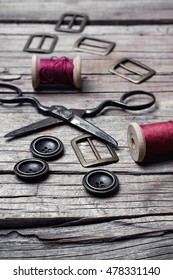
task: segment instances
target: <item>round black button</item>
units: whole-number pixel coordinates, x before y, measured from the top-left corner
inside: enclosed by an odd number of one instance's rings
[[[41,136],[32,141],[31,146],[30,144],[30,149],[34,156],[45,159],[46,160],[52,160],[58,158],[62,156],[64,152],[64,148],[63,144],[59,139],[52,136]]]
[[[44,179],[48,173],[49,169],[48,164],[44,161],[40,159],[30,158],[32,159],[25,159],[18,162],[14,167],[14,173],[20,178],[24,180],[35,181]]]
[[[112,172],[101,169],[97,169],[99,170],[94,170],[86,174],[83,179],[83,184],[84,186],[87,190],[88,191],[93,194],[96,195],[104,196],[109,195],[118,190],[119,182],[117,176],[113,173]]]

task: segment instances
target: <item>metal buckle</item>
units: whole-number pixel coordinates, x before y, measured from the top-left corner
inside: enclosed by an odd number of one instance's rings
[[[31,35],[28,40],[23,50],[23,51],[30,52],[46,53],[50,53],[53,52],[55,46],[57,42],[58,38],[57,36],[52,34],[47,34],[37,33],[32,35]],[[49,48],[50,49],[42,49],[42,47],[46,39],[47,38],[51,38],[52,40],[52,42]],[[32,43],[34,38],[39,38],[39,37],[41,38],[39,43],[38,47],[36,47],[30,48],[31,43]]]
[[[55,28],[56,31],[67,32],[74,33],[78,33],[83,31],[84,27],[85,27],[88,20],[88,16],[85,14],[70,13],[67,13],[63,14],[57,23],[57,24]],[[63,27],[62,26],[63,24],[64,26],[67,21],[67,26]],[[78,26],[78,29],[72,27],[76,26],[74,27]],[[79,21],[80,25],[77,24]],[[68,21],[67,18],[70,18]]]
[[[132,82],[137,84],[142,82],[146,80],[152,76],[156,73],[155,70],[154,70],[147,66],[139,62],[129,58],[124,58],[117,61],[117,62],[110,66],[109,70],[110,72],[126,79]],[[120,67],[136,75],[141,76],[137,79],[135,79],[130,77],[125,74],[121,73],[115,70]],[[128,62],[129,62],[143,69],[149,71],[146,73],[142,73],[137,70],[133,69],[132,69],[126,65],[124,65]]]
[[[93,139],[97,140],[91,135],[89,134],[84,134],[84,135],[74,138],[71,142],[73,148],[82,166],[87,167],[99,166],[100,165],[112,163],[119,161],[119,159],[114,149],[114,148],[107,144],[106,143],[107,151],[111,156],[110,157],[102,158],[101,157],[92,140]],[[87,161],[84,157],[78,145],[80,143],[88,141],[90,147],[94,154],[96,158],[96,160]]]
[[[75,43],[73,48],[75,49],[73,50],[84,52],[92,53],[102,55],[106,55],[110,53],[115,46],[115,43],[110,41],[103,40],[95,38],[87,37],[80,37]],[[101,44],[95,45],[91,44],[94,42],[97,42]],[[85,47],[82,47],[83,46]],[[100,51],[101,50],[103,51]]]

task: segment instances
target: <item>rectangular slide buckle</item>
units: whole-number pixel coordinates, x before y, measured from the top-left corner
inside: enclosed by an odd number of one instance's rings
[[[73,47],[75,51],[87,52],[90,53],[102,55],[108,55],[112,50],[115,46],[115,43],[110,41],[103,40],[95,38],[87,37],[81,37],[75,42],[74,47]],[[93,42],[98,42],[99,44],[94,45]],[[82,47],[83,46],[85,47]]]
[[[58,38],[57,36],[52,34],[47,34],[37,33],[32,35],[31,35],[28,40],[23,50],[23,51],[30,52],[45,53],[49,53],[53,52],[55,46],[57,42]],[[46,39],[47,38],[51,38],[52,40],[52,42],[49,48],[50,49],[43,49],[42,47]],[[29,46],[33,43],[34,38],[40,38],[40,43],[39,41],[38,47],[33,47],[33,48]]]
[[[139,62],[129,58],[124,58],[119,60],[117,60],[119,61],[110,66],[109,70],[110,72],[126,79],[132,82],[137,84],[142,82],[146,80],[152,76],[156,73],[154,70],[147,66]],[[125,74],[121,73],[118,71],[117,72],[117,68],[121,68],[120,67],[124,69],[129,71],[129,72],[139,76],[139,77],[140,78],[136,79],[129,77]],[[129,62],[143,69],[149,71],[146,73],[142,73],[137,70],[131,68],[126,65],[124,65],[128,62]]]
[[[71,142],[73,148],[82,166],[87,167],[92,167],[115,162],[119,161],[119,159],[114,149],[114,148],[107,144],[106,143],[107,151],[110,155],[110,157],[102,158],[101,157],[92,140],[93,139],[98,140],[89,134],[84,134],[84,135],[74,138]],[[88,142],[91,149],[96,158],[96,161],[95,159],[90,161],[85,160],[85,159],[78,145],[79,144],[84,142]]]
[[[77,33],[82,32],[87,23],[88,19],[88,16],[85,14],[78,14],[70,13],[67,13],[63,14],[57,23],[56,27],[55,28],[56,31],[67,32],[73,33]],[[67,21],[67,27],[65,24]],[[78,25],[78,28],[73,28],[76,27],[77,27]],[[77,23],[79,22],[80,24]],[[64,24],[64,28],[63,26]]]

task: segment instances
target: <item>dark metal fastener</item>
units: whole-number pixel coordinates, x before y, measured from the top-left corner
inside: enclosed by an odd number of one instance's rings
[[[47,33],[46,34],[42,33],[38,33],[31,35],[28,39],[28,40],[23,50],[23,51],[30,52],[45,53],[49,53],[53,52],[53,51],[58,40],[58,37],[55,35]],[[51,38],[52,40],[52,42],[49,48],[50,49],[43,49],[42,47],[46,39],[47,38]],[[40,38],[40,40],[39,44],[37,48],[31,48],[30,46],[34,38]]]
[[[88,16],[85,14],[70,13],[66,13],[62,15],[58,21],[56,26],[55,29],[57,31],[63,32],[76,33],[82,32],[86,25],[88,20]],[[68,25],[65,27],[63,27],[63,24],[66,23],[66,21]],[[78,30],[77,28],[72,28],[77,26],[78,26]],[[78,21],[80,24],[77,25]],[[69,19],[70,17],[70,21]]]
[[[87,173],[83,178],[83,184],[87,191],[93,194],[94,195],[103,197],[110,195],[114,193],[118,190],[119,186],[119,181],[116,175],[112,172],[106,170],[100,169],[96,170],[94,170]]]
[[[87,52],[90,53],[102,55],[107,55],[112,51],[115,46],[115,43],[113,42],[99,39],[90,37],[81,37],[75,42],[74,47],[73,47],[75,51]],[[93,42],[96,43],[94,46]]]
[[[87,134],[74,138],[71,142],[72,146],[82,166],[87,167],[92,167],[110,163],[117,162],[119,159],[113,147],[107,144],[105,144],[109,153],[110,156],[106,158],[101,158],[101,157],[92,140],[94,139],[96,140],[93,136],[89,134]],[[96,159],[90,161],[86,161],[80,149],[79,148],[78,144],[82,143],[80,142],[87,142],[91,148],[92,151],[96,158]]]
[[[38,137],[31,142],[30,149],[33,155],[40,158],[47,160],[53,160],[59,158],[63,155],[64,151],[64,147],[62,142],[57,138],[52,136],[41,136],[39,137]]]
[[[110,72],[126,79],[132,82],[137,84],[142,82],[146,80],[152,76],[156,73],[155,70],[154,70],[147,66],[135,60],[128,58],[122,58],[115,63],[110,66],[109,70]],[[139,76],[139,78],[137,79],[132,78],[129,76],[121,73],[116,69],[120,68],[120,67],[124,69],[129,71],[131,73]],[[127,66],[126,63],[127,63],[129,62],[143,69],[149,71],[145,74],[144,74]]]
[[[14,172],[21,180],[28,181],[32,182],[39,181],[43,180],[48,174],[49,170],[49,168],[48,164],[44,161],[40,159],[31,158],[29,159],[25,159],[18,162],[14,167]]]

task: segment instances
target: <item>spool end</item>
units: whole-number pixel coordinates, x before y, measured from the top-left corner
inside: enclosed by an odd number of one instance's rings
[[[74,58],[73,62],[74,66],[73,73],[73,81],[76,88],[81,88],[81,60],[80,56],[78,56]]]
[[[38,55],[34,55],[32,58],[32,84],[34,89],[37,89],[39,85],[39,63],[40,59],[36,56]]]
[[[133,122],[128,126],[127,137],[129,147],[131,155],[135,162],[141,162],[144,160],[146,153],[146,143],[145,139],[144,134],[141,127],[135,122]]]

